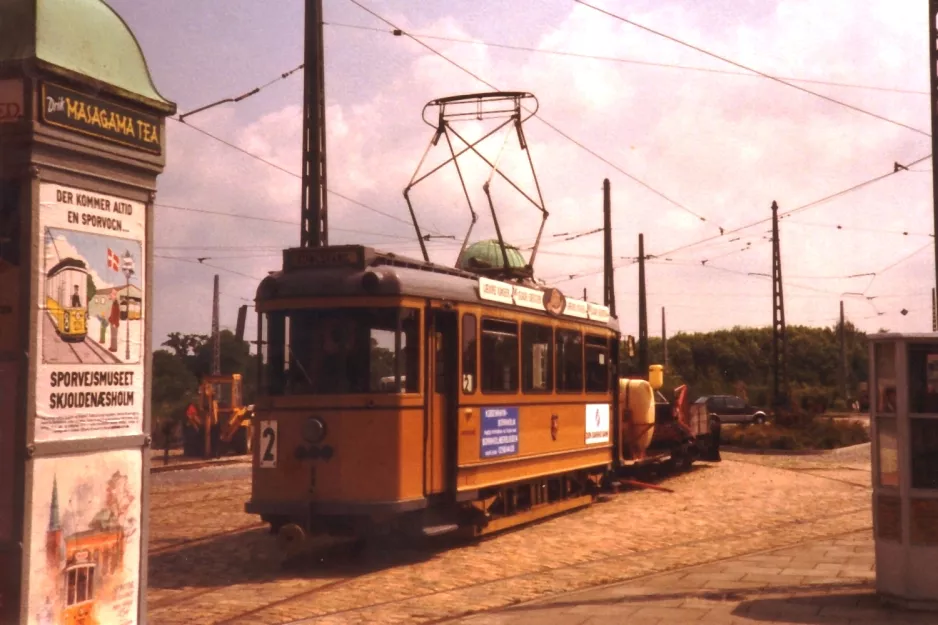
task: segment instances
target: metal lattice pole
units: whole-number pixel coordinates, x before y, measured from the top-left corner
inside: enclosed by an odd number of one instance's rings
[[[783,287],[778,222],[778,204],[773,200],[772,207],[773,290],[773,361],[774,367],[773,378],[774,404],[788,407],[787,347],[787,342],[784,309]]]
[[[301,211],[301,247],[324,247],[328,245],[327,227],[325,97],[323,29],[323,17],[322,0],[306,0],[305,17],[303,142],[303,161]]]

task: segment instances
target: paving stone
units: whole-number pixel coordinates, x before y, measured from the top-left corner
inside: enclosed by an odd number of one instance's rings
[[[532,612],[503,607],[538,600],[548,607],[557,593],[563,593],[565,616],[591,622],[602,615],[569,613],[579,605],[629,611],[628,623],[711,620],[722,612],[731,624],[737,618],[716,598],[765,589],[780,582],[746,581],[745,575],[776,575],[807,560],[829,581],[838,571],[817,564],[850,565],[850,570],[872,562],[869,489],[789,469],[798,463],[789,461],[785,467],[726,461],[671,478],[666,484],[676,492],[631,491],[584,510],[496,536],[472,545],[455,545],[441,551],[418,545],[407,549],[377,548],[356,558],[338,548],[296,569],[282,568],[273,537],[261,529],[221,535],[256,523],[258,519],[242,512],[251,485],[246,480],[152,490],[149,622],[165,625],[190,624],[414,623],[457,617],[475,609],[490,612],[462,617],[464,623],[554,623],[551,608]],[[828,562],[823,555],[833,550],[845,551],[844,562]],[[676,621],[659,616],[675,609],[687,617]],[[832,537],[854,530],[863,532],[842,542]],[[626,583],[592,590],[597,584]]]

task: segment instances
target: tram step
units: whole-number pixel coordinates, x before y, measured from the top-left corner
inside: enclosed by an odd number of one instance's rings
[[[436,536],[455,531],[460,527],[456,524],[440,524],[442,525],[428,526],[423,528],[422,531],[426,536]]]

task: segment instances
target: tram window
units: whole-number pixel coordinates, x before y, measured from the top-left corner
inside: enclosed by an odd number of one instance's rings
[[[464,393],[472,395],[475,391],[477,375],[477,335],[476,316],[473,314],[464,314],[462,320],[462,388]]]
[[[557,390],[568,392],[583,392],[583,340],[581,332],[568,330],[557,330],[555,335],[557,371]]]
[[[522,365],[523,387],[524,392],[550,392],[553,387],[553,375],[552,328],[545,326],[523,323],[522,328]]]
[[[270,395],[341,394],[383,392],[388,393],[417,392],[419,380],[419,311],[412,309],[378,308],[347,308],[322,310],[294,310],[284,313],[270,313],[267,320],[268,342],[265,385]]]
[[[586,364],[586,392],[609,392],[609,372],[610,368],[608,342],[606,338],[587,335],[585,340]]]
[[[518,330],[517,323],[490,319],[482,319],[482,340],[481,347],[482,369],[482,391],[494,393],[513,393],[518,391]]]

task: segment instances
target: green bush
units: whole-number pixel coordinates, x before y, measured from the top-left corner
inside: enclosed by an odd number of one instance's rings
[[[869,442],[869,437],[864,425],[859,423],[838,421],[829,419],[814,419],[803,425],[794,427],[777,424],[753,425],[741,428],[723,428],[721,432],[721,442],[726,445],[750,449],[798,450],[815,449],[832,449]]]

